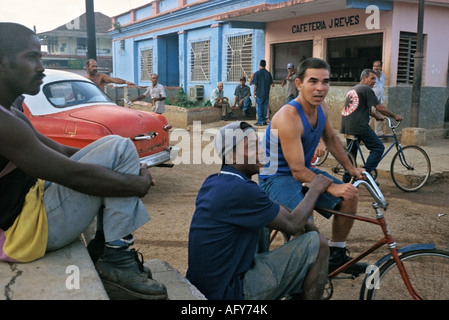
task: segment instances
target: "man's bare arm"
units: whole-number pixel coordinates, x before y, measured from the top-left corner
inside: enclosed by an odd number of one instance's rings
[[[32,129],[35,133],[39,140],[47,146],[56,151],[68,157],[70,157],[74,154],[80,149],[78,148],[63,145],[47,137],[39,132],[34,128],[29,120],[24,114],[19,111],[13,111],[17,116],[19,118],[26,122]]]
[[[34,130],[22,120],[2,112],[0,116],[0,155],[4,158],[9,160],[26,173],[34,177],[54,182],[84,193],[99,196],[137,196],[142,197],[148,193],[152,182],[150,174],[146,168],[140,170],[140,175],[128,175],[115,172],[102,166],[74,161],[40,141]]]

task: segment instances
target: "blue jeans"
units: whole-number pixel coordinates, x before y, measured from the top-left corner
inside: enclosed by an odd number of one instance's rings
[[[248,116],[250,115],[251,105],[252,107],[252,102],[250,98],[248,97],[243,100],[243,106],[239,106],[243,111],[246,116]]]
[[[266,123],[267,121],[267,112],[269,101],[269,99],[267,98],[261,99],[257,97],[256,98],[257,118],[257,122],[261,124]]]
[[[44,190],[44,201],[47,213],[48,223],[48,233],[47,251],[56,250],[76,240],[89,226],[97,216],[97,229],[104,230],[106,241],[113,241],[130,234],[148,221],[150,217],[142,201],[137,197],[99,197],[82,193],[52,182],[47,181]],[[110,135],[93,142],[73,155],[71,159],[82,162],[94,163],[121,173],[135,175],[140,175],[140,164],[137,152],[134,145],[130,139],[117,136]]]
[[[301,182],[297,180],[291,175],[276,175],[261,179],[259,177],[259,185],[267,194],[271,200],[278,203],[291,210],[295,209],[305,196],[307,189],[304,189]],[[335,197],[328,193],[322,193],[319,197],[316,203],[316,207],[321,207],[327,209],[335,209],[337,205],[341,202],[340,198]],[[316,174],[322,174],[332,179],[335,184],[342,184],[343,182],[327,173],[316,168],[308,168]],[[331,215],[323,212],[319,212],[328,219]]]
[[[363,142],[366,147],[370,152],[368,157],[364,166],[365,170],[369,173],[373,170],[377,168],[378,165],[381,160],[385,147],[377,135],[374,131],[370,129],[367,133],[361,135],[357,135],[358,140]],[[349,151],[353,156],[356,161],[358,151],[356,143],[354,143]],[[348,146],[351,140],[347,138],[347,144]]]

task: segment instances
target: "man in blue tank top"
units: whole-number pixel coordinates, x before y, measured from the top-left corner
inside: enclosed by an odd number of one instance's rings
[[[316,168],[311,167],[311,161],[321,137],[332,155],[340,162],[349,173],[357,179],[363,179],[360,169],[353,167],[345,153],[339,138],[336,134],[330,122],[327,106],[323,103],[330,86],[330,67],[325,61],[315,58],[310,58],[302,62],[298,70],[298,76],[295,83],[300,93],[298,97],[282,107],[275,115],[267,128],[262,141],[262,146],[266,151],[266,163],[259,176],[259,184],[267,193],[272,200],[292,209],[303,200],[306,190],[302,184],[311,182],[317,174],[323,173],[332,178],[333,182],[328,188],[326,193],[322,194],[317,201],[317,207],[336,209],[347,213],[356,214],[358,203],[358,189],[351,184],[343,182]],[[346,253],[346,241],[352,227],[354,220],[335,215],[332,224],[332,237],[329,243],[330,250],[329,267],[329,273],[351,259]],[[358,263],[346,272],[353,273],[364,273],[367,266],[365,263]]]

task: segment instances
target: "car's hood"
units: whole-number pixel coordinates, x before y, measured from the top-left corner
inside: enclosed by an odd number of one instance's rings
[[[69,113],[72,118],[94,122],[95,122],[107,127],[112,133],[127,137],[131,131],[136,134],[144,134],[153,131],[160,132],[166,123],[162,123],[157,114],[149,112],[128,109],[124,107],[107,105],[97,105],[93,107],[85,107],[74,110]]]

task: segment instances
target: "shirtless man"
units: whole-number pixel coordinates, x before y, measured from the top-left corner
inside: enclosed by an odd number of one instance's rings
[[[110,83],[121,84],[125,84],[129,86],[135,86],[135,84],[133,83],[120,78],[111,77],[106,74],[100,73],[99,74],[97,69],[98,69],[97,63],[94,59],[91,59],[87,60],[85,65],[87,72],[88,73],[84,76],[94,82],[100,89],[104,91],[104,89],[105,85]]]
[[[140,165],[137,151],[130,139],[112,135],[100,139],[82,149],[65,146],[50,139],[36,131],[27,117],[11,105],[22,94],[37,95],[45,75],[41,59],[41,46],[38,36],[31,30],[16,23],[0,23],[0,114],[0,260],[15,262],[29,262],[40,258],[48,252],[61,248],[76,240],[97,217],[97,234],[100,230],[105,236],[99,247],[96,268],[108,292],[120,293],[121,297],[129,299],[167,299],[166,287],[151,278],[139,258],[138,252],[130,248],[133,243],[132,233],[151,218],[139,197],[145,196],[153,183],[151,176],[145,165]]]
[[[295,208],[304,198],[306,191],[303,187],[303,183],[309,183],[319,174],[324,174],[333,179],[326,192],[320,196],[316,206],[328,209],[336,209],[346,213],[356,214],[358,202],[358,190],[351,183],[344,183],[329,174],[311,166],[311,160],[321,138],[332,155],[339,161],[350,174],[357,179],[363,179],[360,169],[353,167],[345,153],[339,138],[332,127],[327,106],[323,103],[330,86],[330,67],[325,61],[315,58],[309,58],[300,64],[295,84],[300,93],[298,97],[282,107],[275,115],[267,128],[262,144],[266,152],[267,160],[264,168],[259,175],[259,184],[267,193],[272,201],[278,202],[288,208]],[[329,272],[333,271],[348,261],[350,257],[346,255],[346,240],[352,227],[354,220],[336,216],[333,219],[332,236],[329,246],[330,251],[329,266]],[[364,273],[367,266],[365,263],[357,263],[346,272]]]

